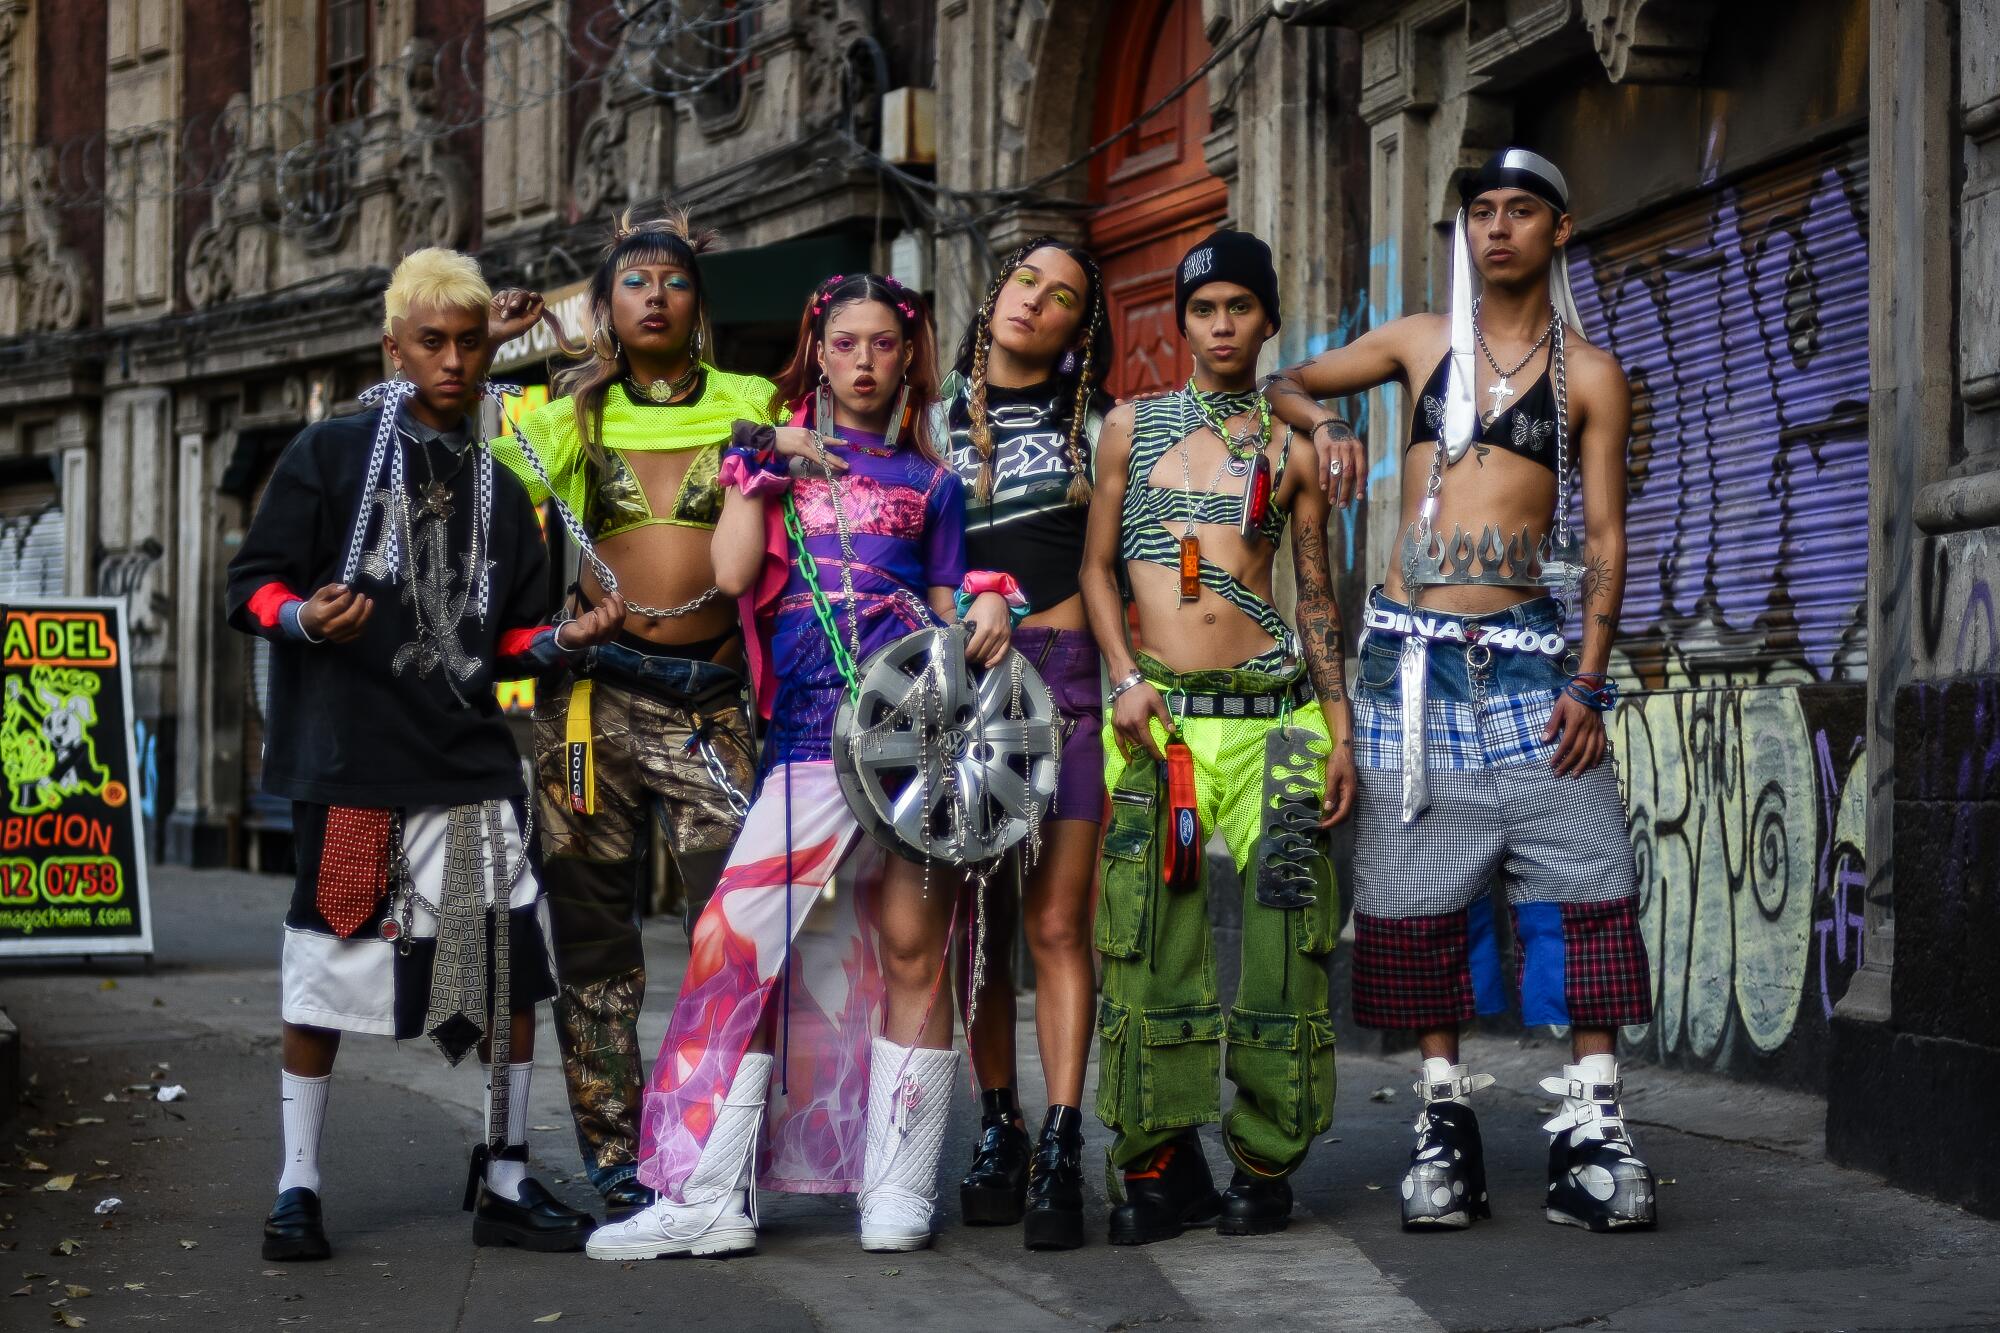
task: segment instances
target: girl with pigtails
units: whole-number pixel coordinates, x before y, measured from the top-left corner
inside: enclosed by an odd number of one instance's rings
[[[553,1006],[573,1120],[587,1175],[615,1219],[651,1202],[651,1193],[635,1179],[642,1067],[636,1030],[646,982],[640,932],[651,821],[658,819],[693,913],[712,891],[744,810],[754,771],[736,607],[717,589],[709,543],[723,504],[718,478],[722,450],[737,419],[766,420],[774,387],[766,379],[723,372],[714,365],[700,256],[716,238],[692,229],[685,214],[670,210],[657,220],[620,219],[589,287],[589,326],[575,344],[558,328],[558,339],[575,363],[554,378],[559,398],[520,418],[492,447],[539,505],[555,496],[585,557],[569,602],[571,617],[605,608],[621,622],[616,638],[582,656],[571,675],[542,682],[534,722],[539,805],[560,986]],[[538,294],[509,290],[495,298],[495,343],[523,333],[545,315]]]
[[[919,628],[964,619],[967,658],[988,667],[1006,655],[1019,588],[1005,576],[966,572],[962,483],[941,458],[929,408],[937,390],[936,350],[928,313],[917,294],[874,274],[830,278],[814,292],[777,392],[789,424],[773,428],[756,415],[739,422],[717,473],[726,496],[712,543],[716,585],[739,600],[757,706],[768,722],[756,794],[716,890],[695,928],[686,976],[644,1099],[639,1181],[659,1192],[654,1205],[591,1236],[586,1252],[604,1260],[741,1253],[756,1248],[756,1191],[859,1192],[861,1245],[872,1251],[912,1250],[930,1244],[939,1150],[957,1071],[945,966],[957,923],[958,879],[947,867],[906,859],[865,838],[834,776],[833,718],[867,655]]]
[[[1093,884],[1104,801],[1100,664],[1079,591],[1096,437],[1109,401],[1100,388],[1113,363],[1112,339],[1101,272],[1088,251],[1050,236],[1030,241],[1005,258],[963,340],[955,372],[944,384],[934,429],[949,440],[950,462],[967,489],[966,547],[972,564],[1012,575],[1034,609],[1015,633],[1014,645],[1039,672],[1054,696],[1064,729],[1058,789],[1042,828],[1040,856],[999,881],[1018,884],[1037,987],[1036,1024],[1049,1106],[1032,1152],[1015,1088],[1014,993],[1010,962],[1011,921],[996,913],[969,1045],[982,1100],[981,1138],[961,1187],[962,1216],[972,1224],[1024,1224],[1024,1244],[1030,1249],[1069,1249],[1083,1244],[1080,1099],[1094,1017],[1095,985],[1090,935]]]

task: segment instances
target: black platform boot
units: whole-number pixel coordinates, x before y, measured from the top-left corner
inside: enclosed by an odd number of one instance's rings
[[[1221,1199],[1214,1187],[1197,1134],[1188,1129],[1129,1167],[1123,1174],[1125,1201],[1112,1209],[1108,1220],[1109,1242],[1115,1245],[1145,1244],[1174,1238],[1190,1227],[1212,1225],[1221,1209]]]
[[[1622,1083],[1614,1077],[1607,1081],[1592,1079],[1586,1066],[1565,1066],[1564,1076],[1543,1079],[1541,1088],[1564,1098],[1562,1110],[1542,1128],[1551,1133],[1546,1214],[1550,1221],[1602,1233],[1614,1230],[1653,1228],[1657,1222],[1657,1191],[1651,1170],[1639,1157],[1627,1131],[1619,1099]]]
[[[1024,1247],[1033,1250],[1059,1250],[1079,1248],[1084,1244],[1081,1113],[1077,1107],[1058,1105],[1049,1107],[1030,1165],[1024,1228]]]
[[[332,1253],[323,1227],[320,1199],[315,1191],[302,1187],[294,1187],[280,1193],[264,1226],[262,1256],[266,1262],[327,1260]]]
[[[1288,1179],[1259,1177],[1237,1168],[1233,1173],[1230,1185],[1222,1194],[1220,1215],[1216,1225],[1218,1234],[1242,1236],[1276,1233],[1287,1228],[1294,1201]]]
[[[1012,1086],[982,1091],[982,1133],[971,1168],[960,1183],[961,1216],[968,1225],[1011,1225],[1022,1221],[1029,1176],[1029,1143]]]
[[[596,1224],[592,1216],[564,1205],[532,1177],[521,1180],[518,1201],[504,1199],[487,1188],[485,1178],[489,1154],[503,1160],[527,1162],[526,1144],[510,1145],[494,1155],[486,1144],[481,1143],[474,1148],[462,1208],[474,1214],[473,1237],[476,1246],[513,1246],[539,1252],[564,1252],[581,1250]]]
[[[1491,1219],[1480,1132],[1476,1115],[1462,1099],[1494,1082],[1490,1075],[1466,1076],[1463,1067],[1436,1057],[1426,1061],[1425,1078],[1412,1088],[1424,1102],[1416,1123],[1417,1140],[1402,1185],[1402,1225],[1406,1230],[1467,1229],[1475,1219]]]

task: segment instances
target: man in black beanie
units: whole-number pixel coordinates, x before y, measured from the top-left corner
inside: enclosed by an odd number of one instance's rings
[[[1313,450],[1280,431],[1256,383],[1257,354],[1278,329],[1278,296],[1269,246],[1242,232],[1218,231],[1187,252],[1177,272],[1178,320],[1194,358],[1194,373],[1179,392],[1115,408],[1101,432],[1082,578],[1083,599],[1113,684],[1106,754],[1113,809],[1104,842],[1095,945],[1104,956],[1098,1116],[1117,1133],[1109,1154],[1124,1186],[1108,1220],[1112,1244],[1159,1242],[1211,1222],[1226,1236],[1278,1231],[1293,1207],[1289,1179],[1329,1120],[1335,1081],[1325,959],[1338,933],[1338,901],[1319,831],[1346,817],[1356,790],[1340,631],[1325,542],[1328,508]],[[1222,831],[1243,887],[1241,980],[1229,1009],[1221,1007],[1204,887],[1208,835]],[[1274,564],[1288,518],[1293,519],[1298,633],[1272,605]],[[1218,1196],[1194,1131],[1219,1119],[1235,1173]],[[1144,651],[1133,650],[1116,574],[1126,573]],[[1225,1032],[1234,1101],[1221,1115],[1220,1056]]]

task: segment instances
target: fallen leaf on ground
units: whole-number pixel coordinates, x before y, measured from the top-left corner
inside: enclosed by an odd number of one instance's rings
[[[132,1291],[140,1291],[145,1289],[146,1283],[138,1283],[128,1282],[123,1284],[124,1289]]]
[[[9,1294],[12,1296],[22,1296],[31,1295],[33,1291],[32,1284],[25,1284]]]
[[[71,1123],[77,1126],[80,1126],[106,1123],[102,1117],[92,1116],[83,1116]]]
[[[54,1312],[54,1322],[66,1328],[75,1329],[84,1327],[87,1321],[84,1317],[75,1314],[65,1309],[59,1309]]]
[[[156,1094],[156,1099],[160,1102],[174,1102],[184,1099],[187,1095],[187,1091],[183,1085],[175,1084],[161,1087]]]
[[[87,1286],[76,1284],[65,1284],[66,1295],[73,1300],[91,1296],[91,1289]]]
[[[1675,1185],[1678,1183],[1676,1178],[1670,1177],[1658,1177],[1656,1183],[1663,1185]]]
[[[551,1323],[558,1321],[561,1317],[561,1311],[536,1318],[532,1322],[540,1324]]]
[[[109,1104],[115,1104],[119,1103],[121,1099],[116,1092],[111,1092],[104,1095],[102,1102]]]
[[[881,1270],[882,1276],[892,1277],[899,1276],[901,1271],[900,1268],[888,1268]]]
[[[32,1126],[25,1130],[28,1136],[34,1138],[49,1138],[51,1139],[56,1137],[54,1131]]]
[[[1365,1185],[1365,1189],[1372,1191],[1379,1191],[1382,1187],[1378,1184],[1370,1183]]]
[[[1374,1102],[1386,1103],[1394,1100],[1396,1094],[1393,1088],[1387,1087],[1382,1087],[1376,1089],[1369,1094],[1369,1099]]]
[[[531,1126],[531,1129],[538,1132],[552,1132],[558,1130],[559,1126],[548,1124],[536,1124]]]
[[[57,1242],[50,1252],[53,1255],[68,1256],[73,1255],[83,1248],[82,1242],[73,1239],[65,1238]]]
[[[192,1250],[198,1247],[198,1242],[190,1239],[181,1239],[178,1244],[185,1250]]]
[[[43,1186],[44,1190],[51,1192],[62,1192],[70,1190],[75,1182],[77,1176],[73,1173],[51,1177]]]
[[[115,979],[106,977],[99,984],[100,991],[110,991],[118,988],[118,984]]]
[[[36,1172],[48,1172],[51,1168],[46,1164],[34,1159],[24,1159],[21,1165],[24,1170]]]
[[[122,1199],[116,1196],[110,1196],[99,1202],[93,1210],[95,1214],[101,1216],[110,1214],[122,1205]]]

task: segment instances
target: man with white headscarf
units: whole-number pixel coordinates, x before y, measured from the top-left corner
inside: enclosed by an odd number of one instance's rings
[[[1317,401],[1398,382],[1412,390],[1412,426],[1403,449],[1403,537],[1387,580],[1370,595],[1352,695],[1360,788],[1355,855],[1354,1016],[1364,1026],[1417,1031],[1424,1063],[1413,1161],[1401,1187],[1407,1229],[1463,1228],[1490,1214],[1478,1127],[1468,1097],[1494,1080],[1459,1063],[1460,1025],[1507,1006],[1492,882],[1506,883],[1523,1022],[1569,1027],[1574,1061],[1542,1085],[1562,1100],[1551,1121],[1547,1217],[1596,1231],[1650,1227],[1656,1220],[1655,1184],[1625,1129],[1614,1045],[1618,1027],[1651,1020],[1651,988],[1627,826],[1602,722],[1617,693],[1607,674],[1625,578],[1625,452],[1631,418],[1631,391],[1616,358],[1587,342],[1570,294],[1565,247],[1572,235],[1566,180],[1553,164],[1529,150],[1506,149],[1460,183],[1450,313],[1407,316],[1275,376],[1267,389],[1277,413],[1299,430],[1322,431],[1333,418]],[[1572,527],[1581,482],[1581,533]]]

